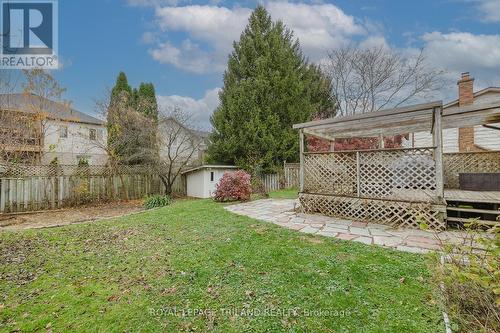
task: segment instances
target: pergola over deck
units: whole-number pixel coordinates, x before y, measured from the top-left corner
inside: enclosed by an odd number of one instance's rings
[[[320,120],[293,125],[300,133],[300,202],[305,212],[315,212],[338,217],[416,228],[423,222],[436,229],[445,229],[446,202],[444,192],[444,179],[442,141],[442,129],[462,127],[500,122],[500,105],[459,108],[443,113],[442,102],[438,101],[412,106],[392,109],[345,117]],[[305,152],[304,135],[329,140],[344,138],[389,137],[394,135],[427,131],[432,134],[432,146],[412,148],[384,149],[382,140],[378,149],[350,151]],[[500,164],[500,155],[493,157],[493,170]]]

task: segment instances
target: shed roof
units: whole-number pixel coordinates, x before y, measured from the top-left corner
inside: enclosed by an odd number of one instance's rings
[[[185,174],[189,173],[203,169],[235,169],[239,167],[232,165],[202,165],[182,172],[181,173],[181,174]]]

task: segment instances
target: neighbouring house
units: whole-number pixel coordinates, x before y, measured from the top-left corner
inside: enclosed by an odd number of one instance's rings
[[[217,165],[204,165],[184,171],[182,174],[186,179],[187,196],[199,198],[211,198],[216,189],[216,186],[225,172],[231,172],[236,170],[237,166]]]
[[[160,144],[160,153],[164,161],[172,160],[175,164],[186,160],[188,160],[186,166],[191,167],[201,165],[205,157],[208,145],[208,138],[210,133],[205,131],[192,129],[187,127],[174,118],[170,117],[164,120],[159,126]]]
[[[13,159],[25,162],[47,164],[55,162],[67,165],[73,165],[83,162],[93,165],[105,165],[108,157],[106,151],[107,133],[105,123],[101,120],[76,110],[63,103],[57,102],[33,94],[15,93],[13,94],[0,94],[0,147],[3,153],[0,159]]]
[[[443,153],[469,152],[494,151],[500,151],[500,122],[491,124],[460,128],[443,129]],[[494,102],[500,102],[500,87],[490,87],[474,92],[473,86],[474,78],[471,77],[468,72],[464,72],[457,83],[458,87],[458,99],[443,105],[443,111],[451,111],[459,107],[471,105],[478,106]],[[426,132],[420,132],[412,134],[404,146],[411,147],[424,147],[432,146],[432,137],[430,133]]]

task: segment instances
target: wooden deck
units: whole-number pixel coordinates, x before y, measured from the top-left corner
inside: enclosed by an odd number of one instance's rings
[[[445,189],[444,194],[445,199],[447,202],[452,201],[456,201],[476,203],[483,203],[500,204],[500,191],[472,191],[452,189]]]

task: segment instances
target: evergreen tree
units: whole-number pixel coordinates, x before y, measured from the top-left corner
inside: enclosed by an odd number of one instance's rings
[[[209,148],[209,157],[213,162],[234,163],[250,170],[260,169],[270,171],[280,166],[283,160],[294,161],[298,159],[298,133],[292,129],[292,124],[307,121],[324,109],[332,110],[334,105],[330,95],[318,91],[319,87],[325,89],[331,85],[331,81],[322,75],[316,67],[309,65],[302,55],[298,41],[293,37],[293,33],[280,22],[273,22],[270,16],[262,6],[258,6],[251,15],[247,26],[241,36],[239,42],[234,42],[234,49],[229,57],[227,70],[224,75],[224,86],[220,94],[220,105],[212,116],[211,120],[214,130],[211,136],[211,144]]]
[[[116,83],[112,90],[112,98],[115,98],[119,96],[123,93],[127,94],[128,98],[132,97],[132,89],[128,82],[126,75],[123,71],[121,71],[118,76],[116,82]]]
[[[122,135],[123,131],[121,124],[121,120],[128,110],[125,110],[129,107],[133,100],[133,91],[129,84],[125,72],[120,72],[117,78],[115,85],[112,89],[110,99],[110,104],[108,108],[107,117],[108,146],[111,148],[112,159],[121,160],[124,156],[126,147],[119,143],[124,141],[119,136]]]
[[[141,83],[137,91],[136,96],[136,106],[138,111],[141,112],[152,119],[156,121],[158,120],[158,107],[156,97],[155,89],[153,83]]]

